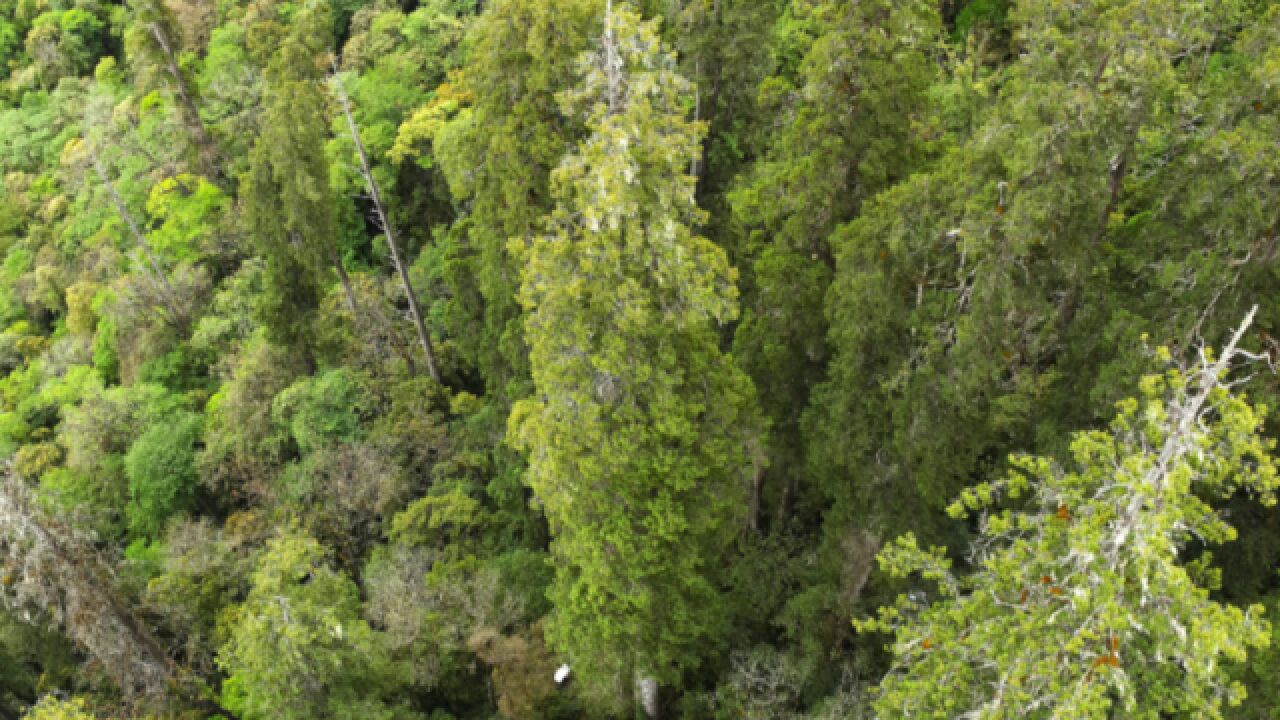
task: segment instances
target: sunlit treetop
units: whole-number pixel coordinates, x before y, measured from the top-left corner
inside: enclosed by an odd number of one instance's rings
[[[1108,429],[1076,433],[1068,461],[1018,455],[1007,478],[967,489],[949,511],[956,517],[974,515],[981,532],[971,549],[972,575],[956,575],[942,549],[921,550],[909,534],[881,553],[881,566],[893,576],[924,578],[936,584],[938,599],[931,604],[915,590],[858,627],[890,633],[895,664],[880,686],[875,704],[882,717],[1044,718],[1169,717],[1224,718],[1224,706],[1240,702],[1244,688],[1226,679],[1225,664],[1244,660],[1249,650],[1267,644],[1270,630],[1259,605],[1244,610],[1209,598],[1216,581],[1208,553],[1188,558],[1190,548],[1233,541],[1237,532],[1209,503],[1241,491],[1273,506],[1277,484],[1272,441],[1258,435],[1266,408],[1252,406],[1225,376],[1231,362],[1245,355],[1236,349],[1243,327],[1220,358],[1206,352],[1191,370],[1172,369],[1142,379],[1140,397],[1122,402]],[[1159,349],[1156,360],[1169,364],[1169,352]]]

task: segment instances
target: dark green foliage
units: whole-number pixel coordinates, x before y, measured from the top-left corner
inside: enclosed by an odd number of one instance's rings
[[[357,377],[345,370],[335,370],[320,376],[302,380],[276,395],[272,408],[272,415],[276,422],[286,428],[301,453],[305,455],[322,449],[334,443],[356,439],[360,427],[361,399],[366,395]]]
[[[773,440],[766,451],[770,461],[767,507],[776,510],[776,522],[787,522],[799,494],[806,493],[803,450],[807,440],[799,425],[812,388],[822,379],[828,359],[823,304],[834,262],[829,238],[834,228],[852,218],[863,202],[893,182],[905,178],[922,157],[924,94],[934,74],[929,59],[938,33],[936,13],[923,2],[826,2],[800,6],[814,36],[795,78],[785,75],[766,78],[759,86],[760,103],[775,115],[763,157],[746,171],[728,196],[733,222],[743,236],[740,247],[745,270],[743,316],[734,338],[734,355],[754,379],[772,426]]]
[[[1009,0],[972,0],[957,14],[954,20],[954,32],[957,39],[963,39],[976,31],[985,31],[999,33],[1006,31],[1009,12],[1012,4]]]
[[[246,221],[265,264],[265,282],[257,312],[258,320],[268,329],[272,340],[312,358],[318,351],[314,325],[328,275],[327,271],[339,258],[336,243],[335,201],[329,186],[329,174],[324,149],[327,124],[320,65],[331,50],[326,38],[332,22],[324,5],[311,4],[299,11],[292,28],[268,65],[264,108],[259,137],[250,155],[250,166],[245,182]]]
[[[203,423],[203,417],[195,413],[181,413],[167,417],[145,430],[131,446],[123,461],[128,480],[130,502],[126,512],[130,531],[137,536],[157,538],[168,519],[176,513],[190,510],[194,504],[197,482],[195,462],[196,446],[200,439]]]
[[[516,296],[519,283],[519,267],[507,253],[509,239],[527,240],[541,230],[542,217],[551,210],[549,174],[580,132],[578,121],[563,116],[555,95],[573,84],[574,65],[580,53],[587,48],[604,4],[598,0],[573,0],[552,5],[536,0],[497,0],[472,26],[468,38],[469,55],[460,79],[470,105],[438,130],[436,154],[455,195],[469,205],[470,211],[447,242],[446,278],[457,305],[448,319],[467,359],[483,373],[491,393],[520,396],[527,385],[528,366]]]
[[[718,348],[717,326],[736,315],[734,276],[723,250],[692,230],[700,218],[687,169],[699,158],[702,126],[686,119],[680,100],[689,90],[654,30],[625,5],[607,14],[597,49],[582,57],[579,84],[564,95],[566,110],[584,114],[590,134],[552,175],[556,208],[547,221],[551,234],[513,245],[525,263],[520,299],[529,315],[525,323],[536,395],[515,405],[510,422],[510,440],[531,457],[527,480],[546,510],[558,572],[553,592],[552,648],[566,652],[594,688],[626,686],[642,677],[675,686],[721,638],[723,612],[715,589],[716,561],[741,524],[745,467],[734,462],[754,442],[758,426],[750,382]]]
[[[1096,536],[1115,531],[1106,502],[1058,496],[1111,482],[1148,457],[1161,407],[1149,379],[1155,347],[1168,367],[1191,367],[1257,304],[1228,393],[1202,428],[1236,427],[1280,398],[1272,367],[1280,358],[1280,3],[1251,0],[0,0],[0,544],[0,717],[576,719],[601,720],[644,711],[646,687],[663,718],[826,720],[964,713],[1011,671],[1002,699],[1018,699],[1024,673],[1067,715],[1262,718],[1276,716],[1274,629],[1245,609],[1280,597],[1280,512],[1233,483],[1267,472],[1263,451],[1232,455],[1244,434],[1211,444],[1175,473],[1204,473],[1212,457],[1231,480],[1168,494],[1128,535],[1173,542],[1099,567]],[[1129,620],[1106,684],[1079,667],[1099,659],[1085,611],[1019,605],[1013,587],[1057,564],[1087,569],[1099,587],[1029,583],[1040,593]],[[1120,400],[1141,396],[1141,434],[1103,433]],[[995,487],[1016,468],[1039,495],[996,501]],[[439,370],[428,374],[407,292],[414,291]],[[879,635],[854,631],[878,607],[898,608]],[[1022,718],[1050,712],[1022,702],[977,716]],[[952,554],[917,553],[894,540],[907,532]],[[409,282],[394,267],[381,218],[389,219]],[[955,497],[986,514],[961,520],[945,511]],[[1257,433],[1263,442],[1280,430],[1274,411]],[[562,662],[573,668],[567,688],[551,679]],[[957,597],[909,568],[964,589]]]
[[[75,658],[68,643],[57,635],[7,612],[0,615],[0,660],[7,670],[0,682],[0,705],[9,708],[20,707],[31,703],[41,695],[56,687],[74,687],[76,669]],[[10,575],[9,585],[14,581]]]

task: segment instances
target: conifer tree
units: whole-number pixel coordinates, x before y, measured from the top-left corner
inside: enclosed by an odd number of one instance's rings
[[[699,203],[711,213],[709,228],[730,218],[724,207],[726,189],[756,158],[755,152],[764,128],[773,131],[774,119],[760,116],[757,99],[760,83],[778,66],[770,36],[786,3],[781,0],[693,0],[683,3],[665,5],[669,20],[664,29],[665,38],[677,50],[682,74],[695,84],[694,120],[706,120],[708,127],[703,156],[692,169],[698,180]],[[729,248],[731,259],[736,259],[733,248]]]
[[[1233,361],[1249,355],[1238,350],[1248,319],[1217,359],[1206,353],[1188,372],[1174,368],[1141,380],[1141,398],[1122,401],[1109,429],[1074,434],[1067,464],[1036,456],[1017,456],[1006,479],[967,489],[949,510],[957,517],[980,511],[981,538],[973,544],[974,574],[956,577],[941,549],[921,550],[909,535],[881,553],[881,563],[892,575],[922,577],[937,583],[940,599],[925,608],[917,589],[861,626],[893,632],[894,666],[880,685],[875,707],[881,717],[1045,718],[1174,717],[1223,718],[1223,704],[1239,704],[1244,689],[1225,676],[1225,661],[1244,661],[1248,649],[1266,645],[1270,631],[1258,605],[1244,610],[1211,599],[1215,576],[1208,553],[1193,557],[1195,548],[1235,540],[1236,530],[1207,501],[1246,491],[1273,506],[1278,481],[1271,440],[1258,435],[1266,413],[1235,393],[1227,374]],[[1158,358],[1170,364],[1169,351],[1160,349]]]
[[[799,478],[804,477],[804,438],[799,421],[812,387],[822,379],[827,361],[826,330],[822,308],[835,260],[828,239],[834,229],[853,218],[864,200],[906,176],[922,159],[926,91],[935,74],[931,55],[941,28],[935,2],[879,0],[853,3],[836,1],[794,3],[794,13],[810,20],[817,35],[800,65],[798,78],[770,77],[760,87],[761,98],[776,109],[775,131],[766,150],[729,195],[733,220],[744,235],[742,252],[750,264],[742,320],[735,333],[735,357],[752,376],[772,425],[769,473],[773,479],[772,496],[780,517],[785,517]]]
[[[250,167],[244,183],[247,228],[266,264],[266,287],[257,312],[276,342],[313,353],[315,343],[310,326],[327,284],[327,268],[337,269],[351,311],[355,310],[354,298],[337,250],[335,200],[329,185],[329,171],[325,151],[329,124],[322,79],[332,26],[327,2],[311,2],[299,10],[278,52],[268,65],[265,105],[260,121],[260,135],[250,155]]]
[[[509,436],[529,457],[528,481],[550,520],[556,571],[552,641],[590,681],[628,691],[634,677],[672,685],[705,655],[723,617],[715,580],[721,555],[742,522],[746,444],[755,421],[751,383],[718,348],[718,326],[736,315],[734,274],[723,251],[695,232],[704,215],[695,206],[691,161],[699,156],[703,125],[687,119],[692,88],[674,69],[674,56],[660,45],[655,22],[645,22],[627,5],[608,10],[597,49],[583,58],[579,87],[563,95],[567,111],[584,114],[590,135],[552,174],[557,208],[550,218],[550,234],[535,238],[527,247],[512,243],[525,261],[520,299],[528,313],[526,328],[536,393],[513,409]]]
[[[517,296],[521,269],[507,252],[508,239],[528,239],[539,231],[541,218],[552,209],[548,176],[568,147],[578,140],[580,124],[562,116],[555,95],[572,84],[575,59],[586,49],[593,23],[598,21],[602,0],[567,0],[553,4],[537,0],[499,0],[488,4],[467,35],[471,52],[460,76],[459,92],[472,98],[471,105],[439,131],[436,153],[454,194],[470,209],[454,230],[457,236],[448,248],[446,279],[455,300],[448,320],[465,358],[479,370],[490,393],[502,397],[523,395],[529,373]]]
[[[1201,222],[1167,233],[1179,210],[1174,198],[1143,197],[1147,174],[1175,171],[1169,160],[1198,145],[1206,64],[1182,60],[1208,52],[1230,20],[1224,2],[1089,1],[1072,6],[1050,0],[1023,0],[1010,15],[1025,51],[1010,65],[984,122],[926,172],[910,177],[869,202],[832,239],[838,262],[825,306],[833,355],[826,382],[816,391],[805,429],[812,435],[809,468],[821,476],[842,520],[894,534],[913,524],[921,534],[938,533],[947,500],[1016,447],[1052,446],[1072,424],[1088,423],[1138,375],[1140,363],[1128,350],[1145,327],[1166,343],[1184,344],[1219,291],[1232,284],[1230,266],[1247,262],[1249,236],[1225,232],[1209,240]],[[1118,306],[1113,298],[1135,292],[1144,299]],[[1170,255],[1174,237],[1183,249]]]

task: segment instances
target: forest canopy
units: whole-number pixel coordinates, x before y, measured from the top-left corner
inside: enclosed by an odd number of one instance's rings
[[[825,720],[869,718],[1273,718],[1280,712],[1280,524],[1274,407],[1280,399],[1280,4],[1266,0],[0,0],[0,720],[608,720]]]

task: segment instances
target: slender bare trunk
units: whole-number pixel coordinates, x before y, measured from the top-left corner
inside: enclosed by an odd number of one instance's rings
[[[148,241],[108,175],[98,154],[86,139],[85,144],[93,167],[100,181],[106,189],[111,200],[119,215],[129,229],[137,245],[144,255],[151,270],[162,287],[162,301],[168,311],[175,326],[182,326],[185,317],[179,312],[177,304],[177,295]]]
[[[398,246],[393,227],[386,213],[376,181],[373,176],[368,158],[350,107],[350,102],[338,76],[336,60],[334,66],[334,83],[360,163],[360,168],[376,212],[378,223],[383,232],[407,298],[410,312],[420,344],[425,355],[430,376],[437,382],[441,381],[434,347],[424,321],[417,297]]]
[[[637,673],[635,680],[637,693],[641,708],[647,720],[659,720],[659,686],[655,678]]]
[[[217,184],[226,188],[226,177],[222,171],[220,153],[215,142],[205,126],[199,114],[194,98],[180,69],[173,46],[164,29],[158,22],[151,22],[149,28],[165,60],[166,68],[173,81],[176,95],[187,125],[195,137],[199,151],[202,172]]]

